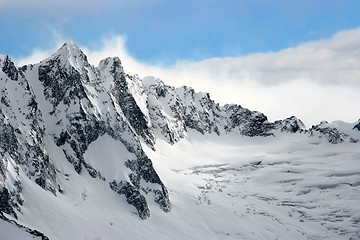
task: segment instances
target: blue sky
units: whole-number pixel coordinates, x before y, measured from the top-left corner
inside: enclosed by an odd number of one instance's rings
[[[190,1],[160,0],[31,0],[0,0],[0,53],[10,55],[18,65],[35,63],[54,53],[65,40],[73,40],[83,49],[91,63],[96,66],[101,59],[110,56],[119,56],[126,72],[144,77],[150,75],[160,78],[168,85],[177,86],[188,85],[199,91],[209,92],[213,99],[221,104],[236,103],[253,110],[261,111],[272,121],[294,115],[303,120],[308,127],[323,120],[331,121],[340,120],[354,122],[360,118],[358,107],[360,100],[360,0],[194,0]]]
[[[67,40],[69,38],[82,45],[95,48],[104,36],[116,34],[126,36],[127,40],[126,46],[130,54],[141,61],[171,64],[180,59],[200,60],[211,57],[238,56],[259,52],[278,51],[307,41],[329,37],[341,30],[358,27],[360,23],[360,2],[356,0],[345,1],[341,0],[280,0],[276,1],[266,0],[190,0],[179,1],[171,0],[136,0],[132,1],[118,0],[89,1],[79,0],[48,1],[42,0],[27,1],[23,0],[0,0],[0,30],[2,37],[0,44],[0,51],[15,57],[25,56],[29,54],[33,48],[48,48],[54,45],[58,34]]]

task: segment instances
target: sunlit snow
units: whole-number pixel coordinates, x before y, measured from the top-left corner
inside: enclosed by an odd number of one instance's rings
[[[360,237],[360,196],[359,192],[360,178],[360,152],[357,144],[341,144],[335,145],[299,134],[281,134],[277,137],[260,137],[250,138],[233,134],[224,136],[204,135],[190,131],[188,139],[184,139],[174,145],[158,140],[155,151],[144,146],[162,180],[169,189],[172,208],[171,213],[165,213],[150,205],[152,216],[144,221],[138,219],[135,209],[126,203],[125,199],[109,189],[104,182],[92,178],[86,173],[77,175],[70,164],[65,161],[59,161],[67,164],[58,167],[63,175],[61,183],[64,189],[70,189],[57,197],[39,188],[24,188],[23,197],[27,199],[23,215],[20,215],[20,222],[25,222],[29,227],[42,230],[52,239],[210,239],[347,239]],[[85,158],[109,173],[116,174],[116,155],[127,154],[120,143],[107,137],[103,137],[89,146]],[[23,182],[29,181],[25,176]]]

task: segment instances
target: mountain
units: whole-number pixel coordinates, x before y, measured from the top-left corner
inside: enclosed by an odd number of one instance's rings
[[[106,58],[95,67],[89,63],[86,56],[77,45],[68,41],[55,53],[39,63],[17,67],[8,55],[0,55],[0,218],[0,235],[15,239],[120,239],[173,239],[186,237],[191,239],[278,238],[360,238],[359,209],[355,203],[359,199],[360,171],[358,143],[360,136],[360,123],[323,122],[307,130],[301,121],[294,116],[270,123],[264,114],[233,104],[221,106],[212,100],[208,93],[197,93],[190,87],[174,88],[153,77],[140,78],[125,73],[119,58]],[[327,206],[320,196],[347,201],[334,206]],[[300,222],[288,221],[289,215],[296,215]],[[290,211],[287,216],[276,217],[277,212]],[[242,200],[255,197],[255,204],[246,200],[246,205]],[[313,200],[303,200],[302,195],[312,196]],[[301,189],[297,192],[283,190],[288,188]],[[244,188],[248,180],[255,186]],[[220,223],[215,216],[220,216],[225,223]],[[258,212],[254,209],[260,206],[265,210]],[[306,221],[310,229],[301,225]],[[243,231],[236,231],[237,223]],[[323,218],[316,216],[317,212],[323,214]]]

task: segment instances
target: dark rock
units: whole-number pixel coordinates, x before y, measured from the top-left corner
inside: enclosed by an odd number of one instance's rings
[[[125,195],[126,198],[128,203],[135,207],[137,211],[140,218],[144,220],[150,216],[150,211],[147,204],[145,197],[141,194],[137,187],[136,187],[132,185],[128,182],[124,181],[117,182],[116,180],[113,181],[109,183],[111,189],[117,193]]]
[[[0,219],[16,226],[21,229],[23,229],[30,234],[33,235],[33,238],[38,237],[42,239],[40,240],[49,240],[49,238],[47,236],[40,232],[41,231],[31,229],[20,224],[13,220],[8,219],[3,213],[0,209]]]
[[[109,58],[104,60],[104,65],[108,65],[111,64],[110,71],[113,77],[113,82],[114,84],[111,90],[111,94],[113,95],[116,102],[121,108],[129,122],[134,129],[136,133],[142,137],[146,142],[149,146],[153,147],[154,143],[154,137],[150,131],[147,120],[145,116],[136,102],[134,98],[129,89],[126,77],[133,79],[131,80],[137,79],[130,76],[125,75],[119,58]]]
[[[70,104],[71,100],[74,100],[78,98],[83,98],[86,96],[85,92],[84,87],[81,83],[80,79],[81,77],[79,73],[76,69],[72,68],[68,69],[64,69],[61,63],[60,59],[56,58],[50,60],[45,64],[40,65],[38,71],[39,80],[43,83],[44,87],[44,94],[45,98],[51,102],[54,107],[54,111],[57,106],[62,102],[66,105]]]
[[[240,134],[251,137],[258,136],[269,136],[273,134],[269,132],[274,128],[273,124],[267,121],[267,117],[263,114],[255,111],[253,112],[238,105],[229,104],[224,106],[224,110],[227,115],[226,120],[228,124],[224,127],[227,132],[229,132],[235,128],[239,128]]]
[[[3,187],[0,186],[0,211],[10,215],[17,219],[18,218],[16,213],[14,210],[14,208],[18,208],[18,206],[14,202],[7,188]]]
[[[296,118],[297,117],[293,116],[282,120],[274,121],[275,129],[279,129],[283,132],[297,133],[296,132],[306,129],[305,128],[305,126],[301,120]]]
[[[354,129],[358,129],[356,130],[360,131],[360,121],[358,121],[358,123],[352,128]]]
[[[320,137],[325,137],[330,143],[335,144],[342,143],[348,136],[348,135],[344,133],[339,131],[337,128],[331,127],[325,127],[321,126],[325,123],[321,123],[321,124],[314,126],[309,130],[311,133],[311,135],[313,135],[315,131],[316,132],[320,133]]]
[[[171,207],[169,198],[167,188],[166,190],[165,185],[164,187],[163,185],[161,190],[159,189],[153,190],[155,197],[155,202],[159,204],[160,208],[165,212],[169,212],[171,211]]]
[[[6,56],[3,62],[3,64],[2,71],[12,80],[16,81],[18,78],[18,71],[14,64],[8,56]]]
[[[140,181],[142,178],[147,182],[156,184],[160,185],[158,189],[144,189],[147,190],[152,191],[155,197],[155,202],[158,203],[161,209],[166,212],[169,212],[171,208],[168,193],[166,188],[163,184],[153,167],[150,159],[144,155],[142,157],[135,160],[128,160],[125,165],[129,168],[132,172],[129,177],[132,184],[137,188],[141,188]]]

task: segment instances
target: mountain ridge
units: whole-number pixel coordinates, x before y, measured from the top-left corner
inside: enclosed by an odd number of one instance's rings
[[[18,219],[26,202],[23,198],[23,187],[27,187],[30,183],[24,180],[24,177],[56,197],[73,190],[63,187],[62,182],[69,180],[69,169],[65,171],[63,166],[71,165],[78,176],[86,174],[105,183],[109,189],[125,198],[127,203],[135,208],[137,217],[144,220],[150,217],[153,203],[165,213],[171,212],[171,203],[168,190],[155,169],[151,160],[144,150],[145,146],[156,152],[156,139],[163,139],[172,146],[186,137],[189,129],[195,130],[203,135],[210,134],[222,135],[231,134],[250,137],[275,137],[281,133],[302,134],[315,139],[324,139],[331,144],[349,143],[354,144],[360,140],[359,121],[352,124],[323,122],[308,129],[295,116],[270,123],[263,113],[252,111],[235,104],[220,105],[212,100],[208,93],[197,93],[190,87],[175,88],[164,84],[161,80],[151,77],[141,78],[125,74],[119,57],[103,59],[96,68],[88,62],[86,56],[75,43],[68,41],[56,53],[36,64],[31,64],[17,68],[8,56],[0,55],[0,89],[1,93],[0,112],[0,211],[11,218]],[[114,164],[110,170],[101,168],[101,162],[86,155],[91,145],[99,139],[110,135],[110,143],[124,150],[118,156],[114,156]],[[120,174],[114,168],[124,169]]]

